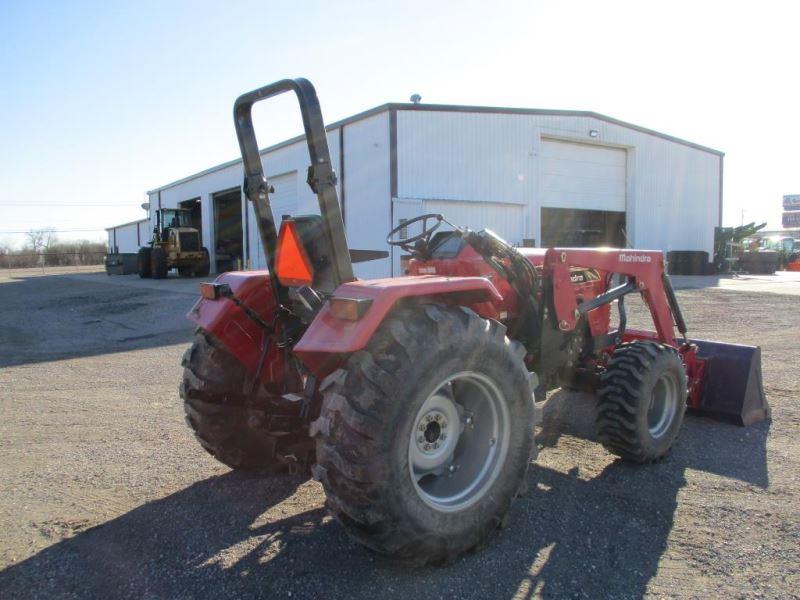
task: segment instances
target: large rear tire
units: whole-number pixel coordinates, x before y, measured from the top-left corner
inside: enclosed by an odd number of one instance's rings
[[[421,564],[446,564],[465,552],[482,547],[507,516],[512,503],[523,483],[535,448],[533,442],[534,410],[529,374],[523,360],[524,350],[505,336],[505,327],[498,322],[485,320],[467,308],[423,305],[399,309],[386,319],[365,349],[354,354],[345,365],[322,382],[323,400],[320,418],[312,424],[311,433],[316,436],[318,464],[311,469],[326,491],[328,509],[354,539],[376,551]]]
[[[308,428],[301,419],[262,401],[254,419],[254,411],[248,407],[248,398],[268,395],[259,385],[253,394],[253,375],[231,354],[208,333],[198,328],[193,345],[184,354],[182,363],[184,370],[180,391],[184,404],[186,420],[202,447],[223,464],[238,470],[267,470],[273,472],[292,470],[306,470],[313,460],[313,448],[308,437]],[[266,423],[279,426],[280,430],[271,432],[259,426]],[[285,456],[292,456],[295,460],[287,461]],[[310,450],[310,456],[301,455]]]
[[[600,442],[611,452],[627,460],[638,463],[648,463],[662,458],[670,449],[680,429],[686,408],[687,392],[687,378],[681,358],[672,346],[645,341],[635,341],[617,346],[600,380],[598,395],[597,429]]]
[[[155,279],[162,279],[167,277],[168,270],[166,253],[163,248],[157,246],[152,248],[151,262],[152,264],[152,277]]]
[[[152,278],[152,265],[151,261],[152,249],[151,247],[141,247],[138,252],[137,259],[137,269],[140,278]]]

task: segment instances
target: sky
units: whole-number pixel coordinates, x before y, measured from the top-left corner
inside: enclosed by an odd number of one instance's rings
[[[106,239],[102,228],[142,218],[146,191],[239,156],[231,114],[234,99],[243,92],[284,77],[307,76],[316,86],[327,123],[386,102],[405,102],[415,92],[427,103],[467,104],[594,111],[725,151],[723,225],[766,220],[771,228],[780,226],[781,195],[800,192],[800,36],[796,33],[800,9],[795,2],[631,1],[558,1],[360,2],[201,1],[63,2],[0,0],[0,242],[21,243],[24,230],[55,227],[61,239]],[[254,113],[262,147],[301,132],[298,111],[288,96],[258,105]]]

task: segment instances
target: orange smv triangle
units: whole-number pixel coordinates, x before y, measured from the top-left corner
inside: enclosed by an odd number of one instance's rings
[[[293,287],[297,287],[305,285],[311,285],[313,281],[313,270],[309,259],[299,237],[295,224],[290,221],[284,221],[281,226],[276,257],[275,268],[278,278],[282,285]]]

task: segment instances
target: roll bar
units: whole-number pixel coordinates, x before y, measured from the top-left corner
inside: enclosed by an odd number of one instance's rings
[[[255,103],[286,92],[294,92],[298,98],[311,164],[308,169],[307,183],[317,196],[324,228],[333,256],[329,257],[336,286],[354,279],[341,210],[336,189],[336,176],[331,164],[326,132],[316,92],[311,82],[304,78],[281,80],[241,95],[234,104],[234,121],[243,161],[245,178],[244,185],[246,197],[253,203],[258,227],[269,271],[273,273],[277,240],[277,228],[269,201],[270,188],[264,172],[252,120],[252,108]],[[281,303],[285,303],[288,291],[282,288],[276,277],[271,277]]]

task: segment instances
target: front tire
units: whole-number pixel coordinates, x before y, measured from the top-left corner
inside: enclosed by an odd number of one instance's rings
[[[151,261],[152,265],[152,277],[155,279],[162,279],[167,277],[168,269],[166,251],[162,248],[157,246],[152,249]]]
[[[635,341],[617,346],[601,378],[598,394],[597,428],[599,440],[609,451],[631,462],[648,463],[662,458],[670,449],[680,429],[686,408],[687,392],[687,378],[681,358],[673,347],[648,341]]]
[[[137,269],[140,278],[152,278],[152,264],[151,260],[152,252],[152,247],[141,247],[138,252],[137,259]]]
[[[354,539],[376,551],[421,564],[446,564],[465,552],[482,547],[507,516],[512,503],[522,485],[534,451],[533,438],[534,411],[528,371],[522,359],[524,349],[506,338],[504,325],[484,319],[466,308],[425,305],[399,309],[386,319],[365,349],[354,354],[346,364],[323,382],[323,402],[320,418],[312,424],[311,433],[316,435],[318,464],[312,470],[325,487],[328,509]]]

